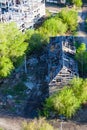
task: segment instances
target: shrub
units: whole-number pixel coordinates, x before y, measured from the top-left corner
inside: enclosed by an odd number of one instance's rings
[[[66,87],[58,93],[55,94],[47,99],[46,101],[45,110],[44,108],[45,112],[47,109],[48,115],[50,110],[51,112],[51,110],[56,112],[56,114],[61,114],[67,117],[72,117],[72,115],[74,115],[76,111],[80,106],[80,102],[78,100],[75,96],[72,89]]]
[[[1,39],[0,44],[0,78],[4,78],[10,75],[13,70],[16,66],[17,63],[18,67],[23,61],[24,60],[20,57],[23,57],[27,50],[28,45],[29,44],[25,43],[25,34],[24,34],[20,31],[18,29],[16,25],[14,24],[16,23],[11,22],[13,23],[0,23],[0,41]]]
[[[68,3],[73,4],[78,7],[81,7],[82,5],[82,0],[67,0]]]
[[[45,33],[49,36],[55,36],[59,34],[62,35],[66,33],[67,31],[67,25],[61,21],[63,20],[59,18],[51,17],[53,18],[50,18],[44,22],[43,26],[40,28],[40,32],[41,31],[43,30],[44,32]],[[61,27],[61,28],[60,29],[60,27]]]
[[[68,28],[68,30],[72,31],[70,32],[76,31],[78,24],[77,22],[78,18],[78,14],[75,10],[71,10],[69,11],[68,9],[64,9],[59,13],[59,17],[63,20],[62,21],[67,24]]]
[[[81,98],[80,96],[81,100],[82,103],[87,102],[87,79],[84,80],[82,85],[83,89],[81,92]]]
[[[29,47],[28,50],[30,53],[34,52],[32,53],[36,52],[35,53],[42,51],[42,50],[44,47],[48,42],[48,40],[49,38],[45,36],[43,32],[39,33],[41,32],[34,30],[36,31],[32,30],[28,30],[27,32],[26,30],[26,40],[25,41],[29,43]]]
[[[85,43],[81,43],[83,44],[79,44],[81,45],[77,48],[75,57],[78,63],[79,72],[80,76],[85,77],[87,77],[87,57],[86,44]]]
[[[81,7],[82,5],[82,0],[73,0],[74,5],[78,7]]]
[[[47,121],[43,119],[39,119],[39,120],[36,119],[31,122],[29,123],[24,122],[26,123],[23,123],[23,130],[54,130],[54,129]]]
[[[81,106],[83,104],[87,102],[87,79],[83,80],[82,78],[76,77],[71,80],[73,81],[71,81],[69,86],[65,87],[60,91],[54,94],[48,98],[47,97],[46,102],[44,106],[44,115],[46,116],[50,116],[50,113],[53,112],[55,114],[60,114],[65,116],[69,118],[72,117]]]
[[[84,79],[77,77],[79,78],[75,78],[71,81],[70,86],[71,84],[71,89],[72,89],[75,96],[80,102],[82,104],[87,101],[87,79],[83,80]]]
[[[75,96],[77,98],[80,100],[81,95],[83,90],[83,84],[82,86],[83,82],[83,79],[78,77],[75,77],[71,80],[70,85],[71,89],[72,89]]]

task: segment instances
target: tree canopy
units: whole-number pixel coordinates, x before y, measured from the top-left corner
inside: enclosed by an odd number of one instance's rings
[[[8,23],[10,24],[2,23],[4,24],[0,24],[0,77],[4,77],[8,76],[15,67],[16,63],[20,61],[18,60],[24,55],[27,48],[28,44],[24,42],[25,38],[25,35],[23,34],[19,31],[14,23]]]
[[[74,4],[78,7],[81,7],[82,5],[82,0],[72,0],[73,4]]]
[[[67,0],[67,2],[71,3],[69,4],[74,4],[75,6],[80,7],[82,6],[82,0]]]
[[[87,75],[87,56],[86,45],[87,44],[83,43],[77,48],[76,56],[75,56],[78,62],[79,72],[82,77],[86,77]]]
[[[49,37],[52,36],[63,35],[68,32],[71,33],[75,32],[77,29],[78,24],[77,22],[78,18],[78,14],[74,9],[68,10],[68,8],[67,8],[65,9],[64,9],[54,16],[50,17],[43,23],[42,27],[41,27],[38,29],[40,33],[44,34],[44,35]]]
[[[48,35],[46,36],[45,37],[44,33],[40,33],[39,31],[35,30],[27,30],[25,34],[26,34],[26,36],[25,41],[28,42],[29,46],[28,51],[30,54],[31,52],[36,53],[38,52],[38,54],[49,41],[49,39]]]
[[[50,112],[51,112],[55,114],[59,114],[65,116],[69,118],[72,117],[81,106],[83,104],[87,101],[87,79],[84,80],[78,77],[76,77],[71,80],[73,81],[70,81],[69,86],[64,86],[64,88],[54,94],[48,98],[47,97],[46,102],[44,106],[44,113],[47,117],[48,116],[50,115],[51,117]]]
[[[62,20],[63,19],[61,19],[57,17],[58,18],[53,17],[49,19],[45,21],[45,22],[41,28],[40,29],[41,32],[43,29],[43,33],[47,34],[49,36],[55,36],[59,34],[62,35],[65,33],[66,33],[67,29],[67,27],[66,23],[63,23]]]
[[[69,30],[73,31],[71,32],[76,31],[78,25],[77,20],[78,22],[78,13],[74,10],[73,9],[69,11],[68,9],[64,9],[59,13],[59,17],[63,20],[62,21],[67,24],[68,28],[68,30]]]

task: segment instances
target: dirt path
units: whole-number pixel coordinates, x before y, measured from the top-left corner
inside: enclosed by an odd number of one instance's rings
[[[82,124],[69,121],[65,122],[55,121],[54,120],[51,124],[57,128],[57,130],[87,130],[87,125],[86,124]]]
[[[4,118],[6,117],[2,118],[0,116],[0,128],[4,128],[4,130],[21,130],[22,122],[23,121],[20,117],[19,119],[17,118]]]
[[[69,121],[65,122],[67,121],[65,121],[61,123],[61,121],[59,120],[50,120],[52,121],[48,121],[54,126],[56,127],[54,128],[57,128],[59,130],[87,130],[87,124],[83,124]],[[25,120],[28,121],[26,119],[18,118],[0,118],[0,128],[4,128],[4,130],[22,130],[22,124]],[[62,123],[62,127],[61,129],[61,125]]]

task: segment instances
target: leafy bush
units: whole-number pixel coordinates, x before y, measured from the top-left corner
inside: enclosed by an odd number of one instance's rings
[[[81,7],[82,5],[82,0],[67,0],[68,3],[73,4],[78,7]]]
[[[80,107],[80,103],[73,93],[72,89],[70,89],[66,87],[66,88],[63,89],[63,90],[56,94],[50,97],[46,100],[46,103],[45,110],[49,110],[49,111],[53,109],[53,111],[54,111],[58,114],[62,114],[67,117],[70,117],[75,114],[76,110]]]
[[[74,10],[68,10],[67,8],[65,9],[64,9],[59,13],[54,16],[53,16],[48,19],[43,23],[42,27],[39,28],[39,30],[40,32],[46,34],[44,35],[49,37],[50,36],[62,35],[66,33],[67,31],[74,32],[76,31],[78,25],[77,21],[78,19],[78,15],[76,11]]]
[[[28,44],[24,42],[26,41],[24,41],[25,39],[25,34],[21,34],[23,33],[19,31],[17,27],[14,23],[8,23],[10,24],[4,23],[0,23],[0,57],[1,55],[0,60],[0,75],[1,79],[3,77],[7,77],[12,71],[16,66],[15,65],[16,63],[20,63],[19,62],[20,57],[24,56],[25,52],[27,49]],[[23,58],[22,61],[23,63]]]
[[[26,33],[26,40],[25,41],[29,43],[29,47],[28,50],[30,53],[34,52],[32,53],[36,52],[40,52],[43,48],[48,42],[48,40],[49,38],[44,35],[45,34],[38,32],[40,31],[28,30]]]
[[[72,79],[70,83],[70,86],[73,91],[74,94],[76,98],[80,99],[83,88],[83,79],[78,77],[76,77]]]
[[[81,100],[82,103],[87,102],[87,79],[84,80],[82,85],[83,89],[81,92],[81,98],[80,96]]]
[[[75,96],[79,101],[81,104],[82,104],[87,101],[87,79],[82,80],[84,79],[78,77],[77,79],[76,77],[70,82],[70,86]]]
[[[36,119],[31,122],[29,123],[24,122],[26,123],[23,123],[23,130],[54,130],[54,129],[47,121],[43,119],[39,119],[39,120]]]
[[[73,4],[78,7],[81,7],[82,5],[82,0],[72,0]]]
[[[67,24],[68,28],[68,30],[72,31],[70,32],[76,31],[78,25],[77,20],[78,22],[78,14],[75,10],[71,10],[69,11],[68,9],[64,9],[59,13],[59,17],[63,20],[63,22]]]
[[[55,36],[59,34],[62,35],[65,33],[66,33],[67,29],[67,25],[61,21],[63,20],[59,18],[55,19],[55,17],[51,17],[53,18],[50,18],[44,22],[43,26],[40,28],[40,31],[44,30],[43,31],[43,33],[45,33],[49,36]],[[60,27],[61,27],[61,28],[60,29]]]
[[[77,49],[75,57],[78,63],[79,72],[80,76],[85,77],[87,76],[87,56],[86,45],[87,44],[84,43],[80,44],[80,45]]]
[[[60,114],[65,116],[69,118],[72,117],[81,106],[81,104],[85,103],[86,101],[87,103],[87,79],[83,80],[83,79],[77,77],[76,79],[76,77],[70,82],[70,86],[65,87],[60,91],[54,94],[48,98],[47,97],[46,102],[44,106],[44,114],[45,116],[49,116],[51,112],[55,114]]]

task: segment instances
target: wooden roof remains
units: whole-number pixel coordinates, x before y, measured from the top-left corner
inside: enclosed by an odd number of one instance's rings
[[[64,83],[65,85],[65,82],[68,83],[69,80],[73,78],[73,77],[78,75],[78,68],[77,63],[74,58],[75,52],[76,54],[76,49],[74,45],[74,37],[72,36],[62,36],[58,37],[51,37],[50,39],[50,43],[48,49],[49,47],[48,51],[49,49],[48,56],[48,62],[49,62],[48,66],[49,84],[51,86],[55,86],[59,84],[57,83],[63,83],[64,78],[66,80]],[[62,79],[59,81],[57,80]]]

